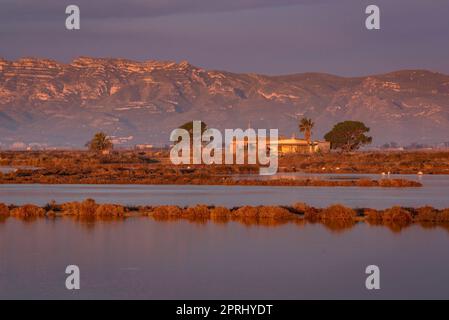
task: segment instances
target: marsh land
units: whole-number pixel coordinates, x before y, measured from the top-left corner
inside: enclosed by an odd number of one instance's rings
[[[235,175],[248,174],[257,174],[259,168],[255,165],[177,165],[170,164],[167,151],[151,151],[147,152],[129,151],[119,151],[106,155],[101,155],[84,151],[42,151],[38,152],[0,152],[0,166],[6,167],[0,175],[0,184],[21,184],[25,183],[56,184],[159,184],[236,185],[299,186],[334,186],[381,187],[421,187],[419,182],[402,179],[363,179],[353,180],[297,179],[235,179]],[[279,172],[324,173],[370,173],[383,175],[387,177],[391,174],[449,174],[449,151],[417,152],[357,152],[345,154],[336,153],[307,155],[290,155],[279,157]]]

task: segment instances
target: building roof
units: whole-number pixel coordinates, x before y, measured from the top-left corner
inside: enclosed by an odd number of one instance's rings
[[[282,137],[278,140],[278,144],[283,145],[309,145],[309,144],[305,139],[287,138],[282,138]],[[313,141],[312,144],[314,143]]]

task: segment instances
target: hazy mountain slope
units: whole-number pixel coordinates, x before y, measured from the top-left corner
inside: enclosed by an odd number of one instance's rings
[[[249,121],[254,128],[279,128],[282,134],[290,135],[297,130],[297,119],[304,115],[312,118],[316,121],[315,137],[320,138],[338,121],[352,119],[364,121],[371,126],[375,144],[392,141],[407,143],[416,141],[429,143],[449,140],[449,76],[422,70],[399,71],[388,74],[354,78],[346,78],[325,74],[312,73],[281,76],[268,76],[204,70],[184,62],[179,63],[155,61],[139,62],[117,59],[78,58],[68,65],[45,59],[23,59],[16,61],[0,60],[0,142],[7,146],[17,141],[81,146],[93,132],[100,130],[119,137],[132,137],[130,144],[142,143],[167,144],[170,131],[184,122],[194,119],[204,120],[209,126],[220,128],[247,128]]]

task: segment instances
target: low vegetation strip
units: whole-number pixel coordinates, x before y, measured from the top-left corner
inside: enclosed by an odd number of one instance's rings
[[[99,204],[90,198],[80,202],[71,202],[59,204],[52,202],[43,207],[30,204],[19,206],[0,203],[0,220],[5,221],[9,216],[23,219],[42,218],[53,218],[66,216],[89,219],[106,218],[123,218],[147,216],[159,221],[166,221],[184,219],[196,222],[203,222],[212,221],[225,223],[231,221],[241,222],[245,224],[274,225],[289,223],[293,222],[298,224],[311,223],[321,223],[334,230],[345,229],[361,222],[365,222],[371,225],[385,225],[395,230],[417,223],[425,226],[440,225],[449,226],[449,208],[443,209],[438,209],[428,206],[417,208],[394,207],[382,210],[378,210],[367,208],[349,208],[339,204],[332,205],[326,208],[316,208],[301,202],[288,206],[245,206],[230,208],[215,206],[200,205],[185,207],[181,207],[173,205],[149,206],[124,206],[116,204]]]
[[[34,167],[49,170],[42,171],[42,175],[55,175],[59,173],[69,176],[76,174],[100,174],[105,172],[119,176],[127,174],[131,175],[138,174],[140,170],[147,174],[172,174],[184,170],[188,166],[176,166],[170,163],[168,150],[139,151],[135,150],[126,150],[114,151],[110,154],[105,155],[84,151],[71,151],[58,150],[54,151],[0,151],[0,166],[25,167]],[[449,174],[449,150],[433,151],[374,151],[342,153],[335,152],[310,154],[291,154],[281,155],[279,159],[279,172],[326,173],[366,173],[379,174],[383,173],[400,174],[416,174],[420,172],[424,174]],[[204,168],[197,166],[191,166],[195,171],[212,175],[220,174],[257,173],[260,169],[254,165],[237,165],[231,166],[217,165]]]
[[[308,179],[271,179],[267,180],[249,179],[236,179],[232,176],[215,176],[201,173],[173,174],[159,174],[155,175],[152,173],[145,175],[143,171],[137,172],[128,169],[126,173],[122,173],[118,175],[106,170],[99,174],[77,173],[71,174],[65,170],[54,173],[49,173],[49,170],[26,170],[22,169],[6,174],[0,174],[0,184],[129,184],[152,185],[219,185],[260,186],[281,186],[322,187],[393,187],[397,188],[418,187],[422,187],[421,183],[416,181],[404,179],[381,179],[377,180],[367,179],[336,180]]]

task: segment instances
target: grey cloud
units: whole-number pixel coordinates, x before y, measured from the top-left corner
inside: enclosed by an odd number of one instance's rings
[[[367,31],[364,27],[364,6],[371,4],[371,0],[206,0],[131,0],[127,1],[101,0],[0,0],[0,57],[15,59],[25,56],[36,56],[68,61],[80,55],[91,56],[121,57],[139,60],[155,59],[168,60],[188,60],[192,63],[202,67],[240,72],[254,72],[275,74],[311,71],[319,71],[347,75],[364,75],[402,69],[423,68],[448,73],[449,43],[446,38],[449,31],[449,1],[397,0],[375,0],[381,8],[382,28],[379,32]],[[82,17],[81,30],[74,32],[64,30],[65,6],[73,3],[80,4]]]
[[[81,0],[71,1],[49,0],[0,0],[0,19],[4,21],[9,20],[19,21],[23,19],[33,18],[34,20],[51,19],[58,17],[63,13],[66,6],[70,4],[75,4],[79,6],[84,17],[91,18],[131,18],[154,17],[187,13],[197,13],[237,11],[262,8],[292,6],[293,5],[306,5],[317,4],[330,1],[328,0],[123,0],[119,1],[115,0]]]

